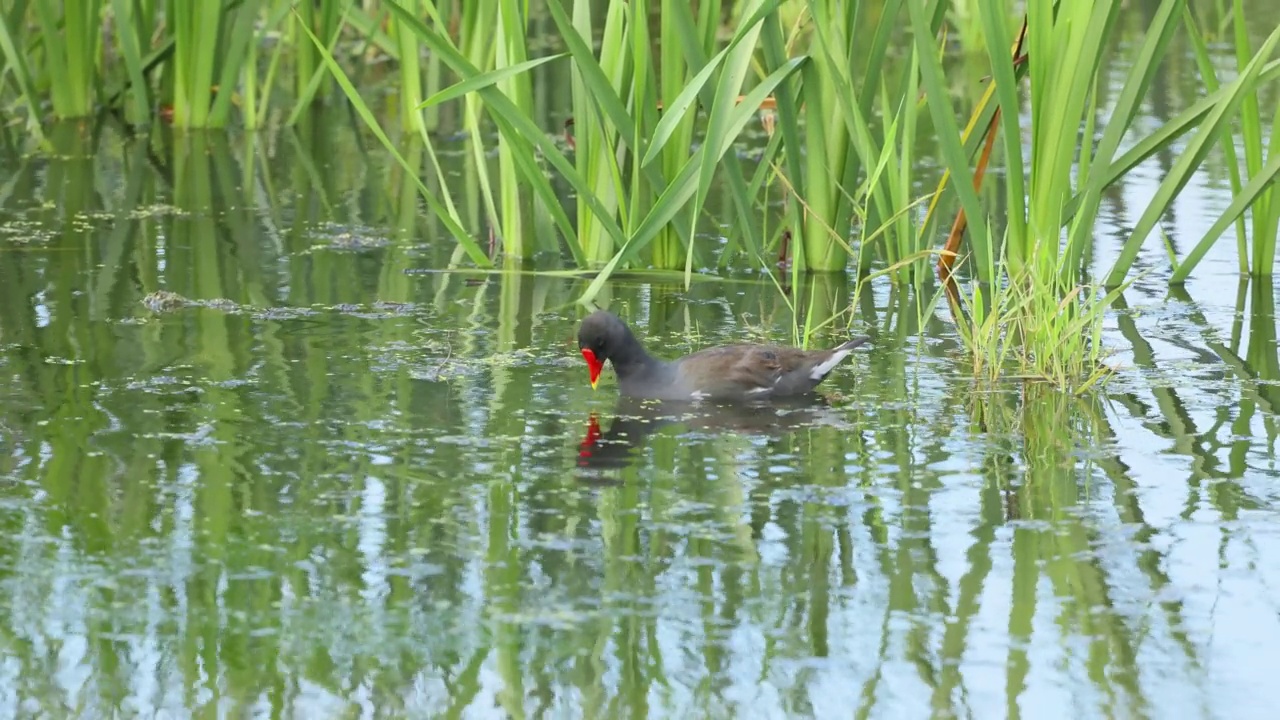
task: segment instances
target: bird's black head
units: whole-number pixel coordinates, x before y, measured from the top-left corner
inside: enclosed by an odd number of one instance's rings
[[[617,360],[620,352],[624,352],[634,344],[634,339],[628,327],[616,316],[604,310],[597,310],[582,321],[578,333],[578,341],[580,350],[589,367],[591,385],[595,387],[604,364],[608,360]]]

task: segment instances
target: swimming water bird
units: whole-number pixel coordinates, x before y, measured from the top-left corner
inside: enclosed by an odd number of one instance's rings
[[[611,363],[617,375],[621,394],[628,397],[680,401],[713,400],[761,400],[802,395],[810,392],[856,348],[870,340],[864,336],[856,337],[834,348],[810,351],[774,345],[742,344],[709,348],[673,361],[666,361],[651,356],[625,323],[612,313],[600,309],[584,319],[578,331],[579,347],[589,369],[591,386],[595,388],[605,362]]]

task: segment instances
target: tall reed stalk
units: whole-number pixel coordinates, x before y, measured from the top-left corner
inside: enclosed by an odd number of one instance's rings
[[[707,111],[702,140],[717,152],[737,226],[750,247],[758,247],[761,234],[751,221],[754,203],[737,156],[726,151],[743,127],[764,96],[736,104],[750,73],[751,59],[760,22],[776,8],[777,2],[749,2],[729,44],[716,52],[721,6],[718,2],[699,3],[696,16],[689,4],[662,0],[660,6],[659,37],[651,38],[647,21],[653,5],[647,0],[628,5],[611,5],[605,15],[599,53],[593,50],[591,2],[575,0],[572,21],[553,6],[550,11],[574,58],[574,131],[577,169],[591,186],[608,218],[599,215],[592,201],[579,199],[579,220],[584,246],[593,262],[612,267],[636,255],[652,241],[651,262],[661,268],[684,268],[687,276],[693,266],[695,226],[705,204],[716,165],[694,160],[694,140],[699,124],[699,107]],[[619,233],[612,231],[610,220],[617,220]],[[648,224],[662,215],[666,220]],[[641,238],[624,238],[642,232]]]
[[[213,90],[218,34],[216,30],[221,23],[221,8],[217,2],[191,3],[180,0],[169,0],[167,14],[174,24],[175,48],[173,71],[173,124],[178,127],[206,127],[209,123],[209,114]]]
[[[405,131],[421,134],[426,132],[424,114],[420,107],[424,99],[422,78],[420,45],[415,35],[400,20],[392,19],[388,25],[394,39],[398,53],[400,78],[399,87],[399,106],[402,127]],[[420,0],[403,0],[406,10],[417,15],[421,10]]]
[[[1219,133],[1218,140],[1227,168],[1234,198],[1212,226],[1181,262],[1174,258],[1175,269],[1171,279],[1174,284],[1184,282],[1202,258],[1228,228],[1235,226],[1240,273],[1263,277],[1274,274],[1276,244],[1280,229],[1280,197],[1274,190],[1275,179],[1280,175],[1280,94],[1271,113],[1269,137],[1264,140],[1264,131],[1268,126],[1255,92],[1246,92],[1240,101],[1240,143],[1244,156],[1244,176],[1242,176],[1236,136],[1228,125]],[[1266,61],[1271,56],[1262,54],[1269,47],[1265,43],[1257,54],[1252,53],[1242,1],[1235,0],[1226,19],[1231,23],[1235,48],[1236,77],[1244,77],[1252,71],[1261,77],[1266,69],[1256,61]],[[1184,24],[1191,39],[1196,61],[1206,88],[1211,92],[1219,91],[1221,84],[1199,23],[1188,7],[1183,13]],[[1250,216],[1252,223],[1246,227],[1245,214]]]
[[[625,195],[620,185],[620,170],[617,157],[620,140],[617,127],[609,125],[592,104],[587,77],[581,65],[575,63],[571,71],[573,120],[571,131],[574,142],[575,167],[588,187],[588,194],[578,194],[577,209],[579,239],[588,264],[597,267],[603,266],[615,252],[615,234],[609,231],[608,219],[616,216]],[[614,94],[623,95],[627,64],[625,39],[628,23],[626,5],[612,2],[604,14],[598,62],[599,76],[591,81],[597,85],[603,80]],[[596,17],[590,2],[574,2],[572,19],[574,30],[582,37],[593,37]]]
[[[232,117],[233,100],[241,75],[241,68],[250,56],[249,47],[256,39],[255,25],[270,0],[244,0],[225,9],[217,2],[190,3],[183,0],[168,0],[166,17],[172,18],[174,27],[173,98],[173,124],[180,128],[220,128],[228,125]]]
[[[1093,145],[1100,66],[1120,8],[1120,2],[1068,3],[1034,0],[1027,6],[1026,35],[1031,130],[1029,155],[1024,155],[1014,54],[1009,49],[1017,47],[1009,15],[982,4],[978,9],[987,38],[997,96],[1002,109],[1000,131],[1006,164],[1005,271],[992,277],[997,335],[1016,346],[1023,365],[1064,387],[1087,387],[1096,381],[1102,311],[1109,299],[1077,286],[1081,257],[1089,240],[1101,197],[1102,180],[1122,137],[1135,117],[1140,101],[1169,38],[1172,13],[1181,0],[1166,1],[1152,23],[1096,149]],[[986,256],[997,254],[957,138],[943,131],[944,150],[971,227],[974,244],[986,245]],[[926,62],[925,83],[934,117],[948,116],[936,62]],[[1074,216],[1068,217],[1069,202],[1078,191],[1084,198]],[[975,332],[966,335],[976,355],[983,353]],[[915,24],[922,29],[924,20],[916,13]]]
[[[1115,285],[1121,282],[1150,234],[1174,199],[1188,183],[1223,133],[1229,133],[1232,121],[1243,107],[1242,121],[1245,137],[1247,167],[1256,182],[1236,196],[1219,223],[1188,257],[1193,265],[1236,216],[1266,197],[1264,192],[1268,180],[1260,165],[1262,156],[1259,116],[1254,98],[1261,78],[1280,40],[1280,28],[1276,28],[1247,60],[1243,54],[1237,54],[1240,69],[1237,76],[1212,96],[1216,98],[1191,136],[1180,149],[1176,160],[1161,182],[1152,200],[1138,220],[1107,277],[1107,284]],[[1157,18],[1182,17],[1183,1],[1164,0]],[[1264,222],[1269,222],[1270,206],[1263,204],[1260,208]],[[1175,282],[1186,277],[1178,272],[1180,266],[1175,257]],[[1087,210],[1090,204],[1086,202],[1081,206]],[[1274,245],[1274,233],[1270,242]]]
[[[298,98],[322,98],[328,95],[330,82],[324,72],[320,49],[307,42],[307,30],[328,42],[335,37],[342,7],[339,0],[317,0],[293,4],[293,20],[291,24],[291,44],[294,49],[294,84]]]
[[[777,94],[778,123],[786,150],[782,168],[798,202],[789,206],[788,223],[800,238],[795,265],[808,270],[832,271],[844,268],[854,250],[850,244],[853,226],[862,224],[862,238],[880,238],[873,247],[862,246],[858,251],[860,270],[868,273],[871,260],[878,256],[895,269],[891,276],[903,281],[921,267],[919,252],[929,245],[928,237],[910,210],[917,201],[913,180],[918,159],[919,97],[918,49],[911,45],[903,62],[893,62],[907,13],[904,0],[882,2],[810,0],[790,34],[775,17],[768,22],[762,48],[769,63],[778,63],[798,45],[807,42],[809,59],[798,94],[789,86]],[[940,27],[948,3],[941,0],[928,0],[922,8],[932,32]]]
[[[691,13],[691,4],[677,0],[661,0],[659,55],[651,58],[651,44],[643,13],[633,32],[630,56],[635,69],[632,84],[643,92],[642,97],[651,97],[653,62],[657,63],[657,104],[664,108],[672,107],[688,83],[715,53],[722,6],[719,0],[698,3],[695,15]],[[662,268],[676,268],[684,266],[686,242],[692,250],[693,232],[688,214],[682,213],[683,222],[663,228],[653,243],[652,264]],[[694,140],[697,118],[695,112],[685,112],[674,126],[670,140],[661,152],[662,177],[670,178],[677,176]],[[643,133],[645,127],[655,127],[658,121],[658,110],[647,103],[636,108],[637,132]],[[633,199],[637,208],[652,203],[653,195],[651,191]],[[636,8],[648,11],[648,2],[640,2]]]
[[[533,158],[535,154],[532,146],[527,139],[518,134],[504,133],[498,137],[498,153],[503,249],[510,256],[521,258],[531,255],[530,234],[534,198],[521,181],[518,163],[521,158]],[[518,67],[529,60],[526,44],[528,24],[527,11],[528,3],[524,0],[498,0],[498,21],[493,63],[494,68]],[[528,73],[518,73],[498,80],[498,89],[511,101],[517,112],[527,117],[535,117],[530,79]]]
[[[596,237],[583,239],[589,248],[602,231],[611,240],[609,251],[594,250],[596,257],[610,257],[583,297],[594,297],[612,272],[633,258],[672,224],[685,242],[684,270],[687,282],[693,267],[693,230],[722,162],[736,215],[746,226],[753,203],[731,147],[766,98],[803,63],[801,59],[790,60],[772,69],[743,95],[762,22],[777,9],[778,0],[748,2],[734,33],[721,50],[702,64],[698,42],[690,32],[684,43],[687,64],[697,70],[670,103],[664,103],[660,119],[653,110],[658,100],[652,80],[652,59],[645,54],[651,44],[641,41],[644,31],[633,25],[616,31],[632,56],[624,60],[634,71],[618,75],[603,47],[601,58],[568,15],[554,3],[547,6],[574,60],[586,98],[577,117],[592,117],[599,123],[593,136],[579,139],[579,151],[588,153],[586,175],[579,166],[564,175],[589,207]],[[677,130],[700,102],[708,110],[701,143],[691,149],[678,143]],[[672,177],[664,172],[663,153],[675,153],[678,170]],[[582,25],[587,10],[575,5],[576,20]],[[624,97],[632,97],[638,110],[630,111]],[[608,209],[604,202],[617,200],[616,212]],[[692,30],[697,24],[687,21],[678,26]],[[607,70],[620,78],[616,87]]]
[[[1075,367],[1091,378],[1082,360],[1098,350],[1071,340],[1069,336],[1097,337],[1096,328],[1111,297],[1078,286],[1085,250],[1089,246],[1104,189],[1135,164],[1134,149],[1120,155],[1120,143],[1131,128],[1184,10],[1185,0],[1161,0],[1115,98],[1101,98],[1104,58],[1121,10],[1121,0],[1075,3],[1054,0],[1031,0],[1027,4],[1026,59],[1031,86],[1026,98],[1031,122],[1029,147],[1024,148],[1017,74],[1014,35],[1010,16],[993,5],[978,4],[1001,114],[998,128],[1007,168],[1003,279],[994,278],[995,307],[1004,311],[996,325],[1002,337],[1011,337],[1023,356],[1038,364],[1042,373],[1068,385],[1082,376],[1058,370]],[[1280,31],[1245,65],[1239,77],[1200,114],[1196,132],[1142,216],[1112,269],[1107,284],[1121,287],[1140,244],[1203,159],[1210,139],[1216,137],[1247,91],[1252,89]],[[989,258],[998,244],[986,222],[990,215],[972,186],[972,174],[956,125],[924,9],[911,6],[912,23],[922,59],[922,78],[946,163],[969,224],[972,245],[985,247]],[[1162,146],[1168,146],[1191,126],[1180,116],[1154,135]],[[965,334],[975,352],[983,352],[980,333]],[[1099,106],[1110,105],[1105,123],[1099,123]]]
[[[94,112],[100,80],[96,70],[101,50],[101,22],[103,3],[99,0],[64,0],[60,3],[36,1],[31,5],[38,20],[54,114],[61,119],[85,117]]]

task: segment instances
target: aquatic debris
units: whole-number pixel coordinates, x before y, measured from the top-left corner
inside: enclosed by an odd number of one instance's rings
[[[42,223],[24,220],[11,220],[0,225],[0,235],[13,244],[27,245],[55,240],[58,234]]]
[[[204,388],[197,386],[193,378],[181,375],[158,374],[150,376],[144,376],[130,380],[123,385],[121,389],[132,392],[145,392],[156,395],[182,395],[190,393],[204,393]],[[191,370],[190,366],[173,366],[169,370]]]
[[[410,375],[413,379],[434,382],[442,382],[479,373],[489,369],[522,367],[540,363],[536,360],[536,353],[530,349],[518,349],[481,358],[453,357],[451,344],[445,344],[445,357],[432,361],[434,366],[410,370]],[[417,355],[422,353],[421,348],[414,348],[413,353]]]
[[[290,320],[317,315],[317,311],[311,308],[299,307],[270,307],[263,310],[255,311],[252,316],[257,320],[272,321],[277,321]]]
[[[353,317],[365,319],[381,319],[413,315],[417,307],[411,303],[378,301],[371,304],[341,303],[333,305],[325,305],[317,306],[317,310],[334,312]]]
[[[524,366],[536,361],[538,354],[531,348],[517,348],[504,352],[498,352],[477,360],[476,364],[502,368]]]
[[[409,377],[414,380],[418,380],[430,382],[445,382],[456,377],[461,377],[464,373],[455,371],[458,367],[457,363],[450,364],[447,358],[438,365],[434,367],[421,370],[410,370]]]
[[[161,203],[157,203],[151,205],[141,206],[132,210],[129,214],[130,219],[146,219],[167,216],[174,216],[181,217],[193,215],[189,211],[183,210],[172,205]]]
[[[241,305],[231,300],[224,298],[217,298],[209,300],[191,300],[177,293],[165,290],[159,290],[148,294],[141,300],[142,304],[155,313],[163,313],[176,311],[188,307],[199,307],[228,312],[235,312],[243,309]]]
[[[164,290],[159,290],[148,294],[142,300],[142,304],[155,313],[171,312],[187,306],[191,302],[179,294]]]
[[[316,228],[313,234],[319,241],[303,252],[307,254],[320,250],[349,251],[360,251],[385,247],[390,244],[390,240],[384,236],[380,235],[376,229],[369,227],[358,226],[354,228],[332,223],[326,223]]]
[[[211,309],[221,310],[229,312],[235,311],[242,308],[239,304],[231,300],[224,298],[216,298],[208,301],[194,301],[193,304]]]
[[[372,238],[359,236],[348,233],[344,233],[330,238],[328,242],[316,245],[312,249],[348,250],[353,251],[380,248],[390,244],[385,238]]]
[[[314,316],[323,312],[334,312],[367,319],[380,319],[413,314],[416,306],[410,303],[385,302],[381,301],[371,304],[343,304],[308,307],[274,306],[260,308],[241,304],[226,298],[217,298],[206,300],[194,300],[168,290],[159,290],[148,294],[141,301],[148,309],[157,314],[172,312],[186,308],[199,308],[230,313],[249,313],[255,320],[278,321]]]
[[[425,370],[415,370],[410,372],[410,376],[414,379],[432,382],[437,382],[446,381],[461,374],[460,372],[447,372],[445,368],[462,370],[459,364],[455,361],[451,363],[452,357],[452,345],[446,345],[446,356],[433,368],[429,368]]]

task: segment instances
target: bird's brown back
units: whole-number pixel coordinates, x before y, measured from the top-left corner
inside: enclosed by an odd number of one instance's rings
[[[678,362],[684,386],[701,389],[712,395],[751,395],[753,390],[762,393],[790,384],[788,378],[797,374],[807,379],[809,370],[830,357],[833,350],[817,350],[807,351],[789,347],[752,345],[745,344],[716,347],[691,354]]]

